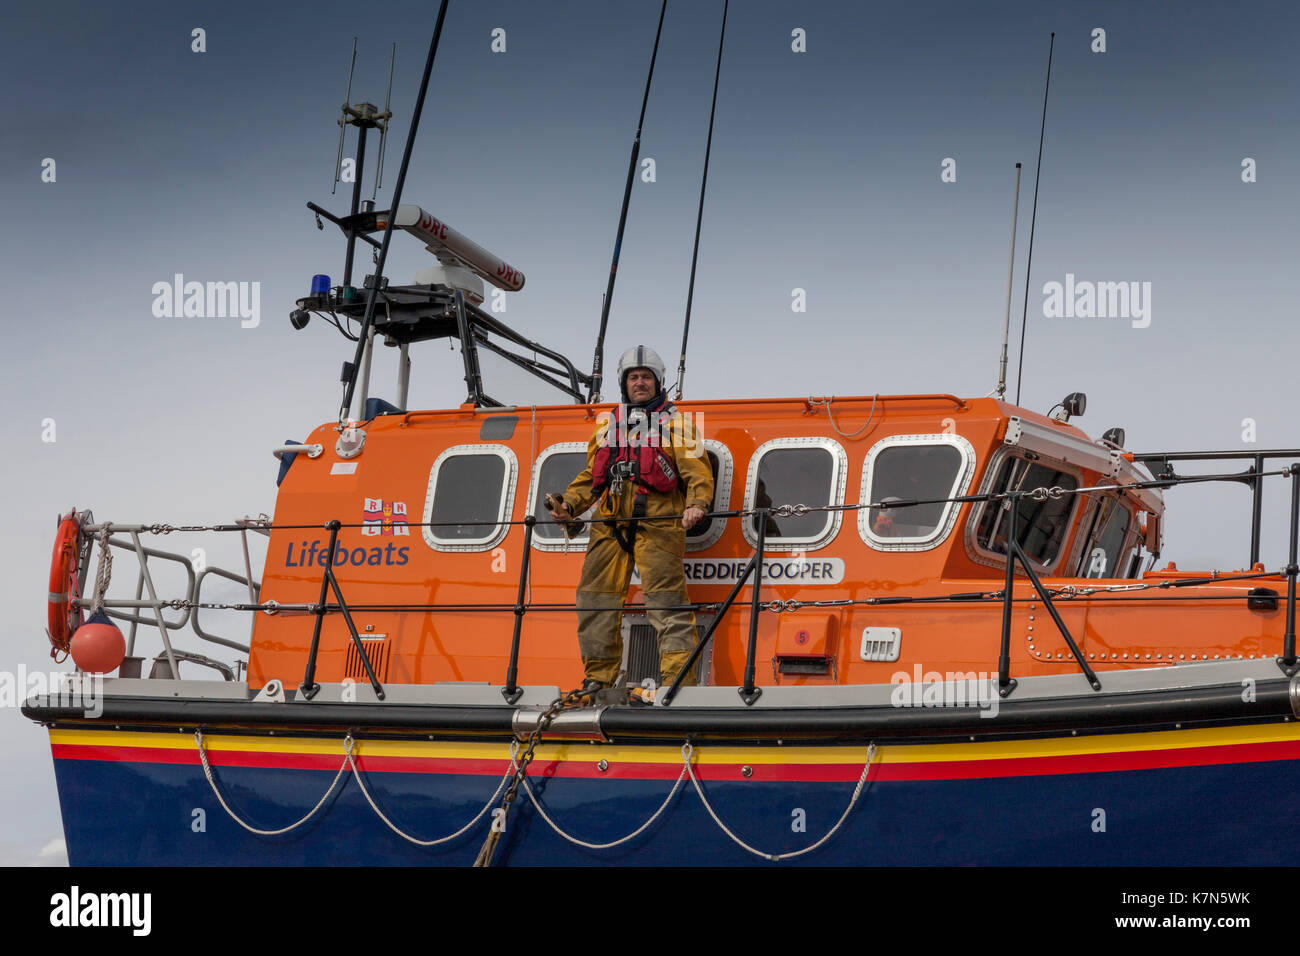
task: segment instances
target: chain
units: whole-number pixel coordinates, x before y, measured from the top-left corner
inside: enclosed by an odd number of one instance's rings
[[[493,814],[491,829],[473,865],[477,867],[489,867],[500,836],[504,831],[508,814],[526,774],[529,765],[535,757],[535,750],[546,730],[565,707],[589,693],[585,686],[565,692],[550,703],[540,716],[536,726],[527,739],[524,749],[518,758],[515,772],[497,813]],[[519,740],[516,735],[516,747]]]

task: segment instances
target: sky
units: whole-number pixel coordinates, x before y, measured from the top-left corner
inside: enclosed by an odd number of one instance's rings
[[[995,386],[1006,298],[1015,162],[1023,163],[1016,247],[1010,394],[1041,413],[1072,391],[1087,392],[1086,432],[1124,426],[1129,450],[1300,448],[1291,414],[1297,320],[1296,276],[1300,9],[1291,3],[737,2],[729,10],[693,309],[687,399],[940,392],[982,397]],[[352,98],[382,104],[390,44],[398,43],[382,206],[392,192],[437,8],[429,2],[232,4],[136,3],[122,9],[55,1],[12,9],[0,40],[0,67],[18,110],[0,144],[6,300],[4,531],[0,676],[49,670],[43,595],[57,515],[75,506],[117,522],[209,523],[275,510],[273,447],[337,417],[340,367],[354,348],[320,320],[297,332],[286,319],[316,272],[341,277],[342,241],[333,226],[318,232],[305,202],[345,212],[347,185],[330,194],[353,36],[358,45]],[[451,1],[404,195],[521,269],[528,278],[501,318],[588,369],[659,7],[655,0]],[[670,1],[641,141],[655,175],[634,188],[605,351],[609,367],[627,345],[648,341],[673,365],[681,335],[722,3]],[[0,865],[65,862],[47,735],[7,702],[0,709]],[[1236,568],[1247,558],[1249,497],[1243,485],[1212,485],[1170,492],[1165,555],[1186,568]],[[189,281],[258,284],[255,317],[155,315],[156,284]],[[1044,314],[1048,283],[1136,283],[1142,314],[1083,317]],[[459,358],[435,341],[414,349],[410,407],[453,407],[465,398]],[[487,392],[511,404],[562,400],[497,357],[482,355]],[[1273,568],[1285,559],[1285,484],[1267,490],[1263,558]],[[418,243],[396,236],[387,273],[402,282],[432,260]],[[1049,36],[1056,31],[1036,218],[1033,203]],[[203,542],[209,564],[241,567],[237,538]],[[374,393],[391,391],[396,359],[389,349],[377,356]],[[1023,378],[1014,373],[1022,308],[1028,309]],[[155,545],[186,552],[198,542],[176,536]],[[1031,216],[1035,233],[1027,301],[1025,271]]]

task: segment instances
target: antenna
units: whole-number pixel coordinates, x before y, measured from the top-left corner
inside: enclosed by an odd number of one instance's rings
[[[1007,294],[998,383],[995,393],[999,399],[1005,399],[1010,315],[1013,286],[1014,260],[1018,214],[1018,203],[1021,173],[1021,163],[1017,162],[1015,166],[1015,190],[1013,206],[1011,248],[1008,276]]]
[[[380,125],[381,135],[377,164],[377,173],[372,194],[372,201],[376,199],[378,189],[382,187],[382,181],[386,141],[388,126],[388,119],[391,115],[390,108],[392,82],[395,59],[395,51],[396,45],[394,41],[390,54],[390,61],[387,88],[383,115],[384,119]]]
[[[1032,251],[1036,220],[1036,213],[1044,136],[1048,95],[1050,88],[1050,72],[1055,33],[1051,32],[1049,44],[1049,55],[1045,88],[1037,168],[1031,222],[1031,232],[1028,251],[1024,301],[1017,382],[1016,404],[1020,405],[1020,393],[1022,381],[1024,350],[1030,275],[1032,266]]]
[[[603,378],[603,347],[624,231],[639,154],[640,141],[665,13],[667,0],[663,1],[638,123],[633,143],[606,293],[602,305],[602,312],[593,362],[593,372],[588,398],[589,404],[600,400],[600,389]]]
[[[341,174],[341,164],[346,127],[347,114],[350,104],[350,91],[355,67],[357,44],[357,37],[354,35],[354,41],[346,93],[345,102],[342,107],[342,115],[338,121],[340,131],[334,178],[330,194],[334,196]]]
[[[369,288],[365,312],[363,317],[353,362],[350,367],[339,415],[340,429],[345,425],[355,390],[358,372],[374,318],[377,292],[382,283],[383,271],[397,216],[389,216],[386,222],[373,281]],[[441,0],[440,6],[407,138],[392,201],[394,210],[398,208],[423,107],[447,9],[447,0]]]
[[[675,398],[680,401],[683,392],[688,335],[692,308],[694,287],[710,154],[722,54],[729,0],[724,0],[724,7],[715,74],[715,79],[700,194],[687,300]]]

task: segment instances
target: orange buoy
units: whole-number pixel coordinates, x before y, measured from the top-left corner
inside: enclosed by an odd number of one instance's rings
[[[79,609],[73,612],[70,605],[72,593],[76,588],[80,538],[80,522],[75,508],[61,519],[56,536],[49,579],[48,598],[48,635],[52,645],[51,656],[57,657],[60,652],[66,655],[69,651],[69,642],[74,630],[81,621],[81,613]]]
[[[76,630],[70,641],[70,653],[77,667],[85,673],[103,674],[117,669],[125,656],[125,640],[120,630],[102,610],[96,613]]]

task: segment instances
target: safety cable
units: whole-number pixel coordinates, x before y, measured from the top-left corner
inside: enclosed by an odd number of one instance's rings
[[[798,857],[816,850],[829,840],[840,828],[856,805],[866,783],[875,756],[876,746],[873,741],[869,746],[867,759],[848,805],[839,819],[824,836],[815,843],[802,849],[780,854],[772,854],[757,849],[746,843],[726,826],[708,801],[699,782],[692,769],[690,758],[690,742],[683,745],[683,755],[687,772],[705,808],[713,820],[725,834],[743,849],[752,854],[774,862],[778,862]]]

